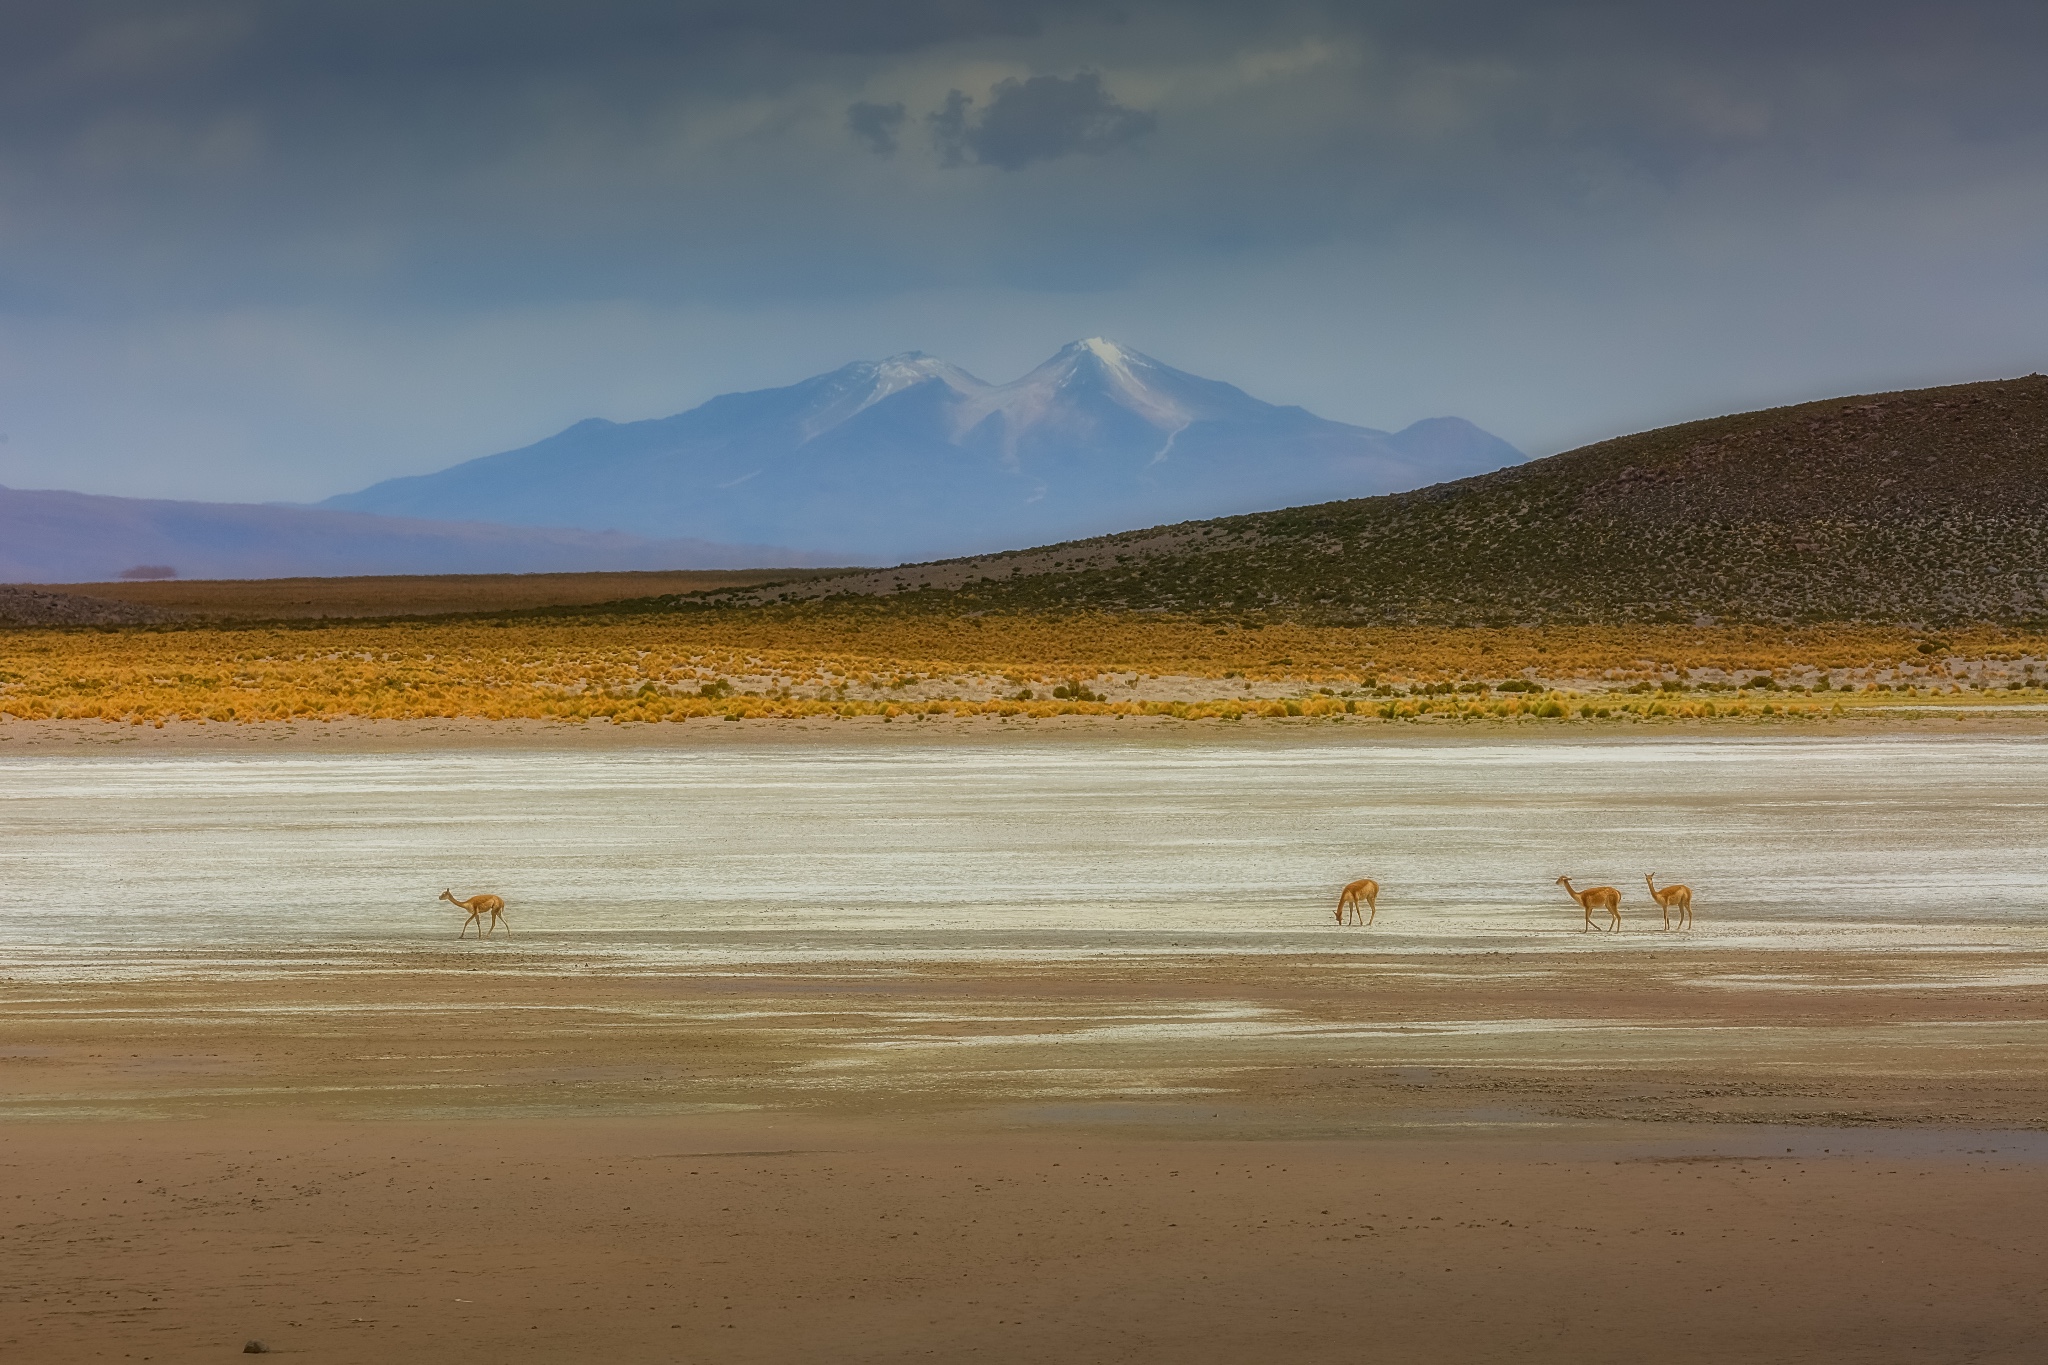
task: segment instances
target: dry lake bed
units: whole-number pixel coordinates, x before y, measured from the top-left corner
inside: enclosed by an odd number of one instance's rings
[[[252,1339],[318,1360],[2032,1360],[2046,1347],[2048,1120],[2048,741],[2024,736],[1695,736],[1667,739],[1031,740],[362,753],[38,753],[0,763],[0,1356],[29,1360],[217,1360]],[[504,895],[512,933],[464,941],[441,889]],[[1624,931],[1588,934],[1558,875],[1621,888]],[[1334,924],[1336,887],[1367,874],[1384,887],[1371,929]],[[1665,932],[1643,873],[1695,887],[1696,927]]]

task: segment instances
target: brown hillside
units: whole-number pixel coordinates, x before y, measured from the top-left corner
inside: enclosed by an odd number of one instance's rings
[[[1726,620],[2038,622],[2048,618],[2048,377],[2009,380],[1835,400],[1719,418],[1627,436],[1475,478],[1402,494],[1164,527],[1020,552],[828,579],[744,594],[757,601],[879,594],[942,594],[951,609],[1125,609],[1274,614],[1321,620],[1465,624]]]

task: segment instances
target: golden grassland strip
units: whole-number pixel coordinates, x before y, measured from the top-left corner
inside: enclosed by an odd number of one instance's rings
[[[1252,626],[1134,615],[940,617],[782,608],[667,615],[336,623],[256,627],[19,630],[0,632],[0,714],[24,719],[271,720],[299,717],[676,720],[705,717],[931,714],[1173,714],[1187,717],[1292,714],[1520,716],[1605,713],[1645,717],[1821,713],[1981,684],[1988,661],[2029,691],[1998,694],[2016,701],[2032,696],[2032,662],[2048,659],[2048,635],[1980,627],[1933,636],[1902,627],[1594,626],[1483,628]],[[1829,680],[1824,693],[1632,692],[1707,672],[1776,674],[1788,688]],[[1143,700],[1142,680],[1166,676],[1217,681],[1209,699]],[[1131,700],[1105,700],[1086,687],[1059,699],[1037,693],[1040,684],[1108,677],[1136,686]],[[1290,698],[1230,696],[1248,682],[1297,687]],[[993,678],[1034,696],[989,695]]]

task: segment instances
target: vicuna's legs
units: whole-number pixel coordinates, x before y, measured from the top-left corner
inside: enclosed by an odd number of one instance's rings
[[[1354,922],[1369,925],[1376,917],[1376,896],[1379,885],[1370,879],[1361,879],[1345,886],[1341,891],[1336,913],[1337,923]],[[1370,917],[1361,910],[1361,899],[1371,909]]]

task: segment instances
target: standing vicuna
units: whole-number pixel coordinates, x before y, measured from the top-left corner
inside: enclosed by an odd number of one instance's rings
[[[1653,898],[1664,912],[1664,929],[1669,930],[1672,909],[1677,909],[1680,916],[1680,929],[1690,929],[1693,919],[1691,906],[1692,892],[1689,887],[1681,884],[1668,885],[1661,890],[1654,885],[1654,874],[1645,874],[1646,883]]]
[[[1580,891],[1574,889],[1565,875],[1556,880],[1576,902],[1581,903],[1585,916],[1584,930],[1598,928],[1593,923],[1592,916],[1596,908],[1604,910],[1610,917],[1612,930],[1619,931],[1621,927],[1621,916],[1619,910],[1619,890],[1610,886],[1599,886]]]
[[[466,936],[467,928],[472,924],[478,925],[480,937],[488,936],[481,919],[486,915],[490,916],[490,933],[502,923],[510,935],[509,921],[504,918],[505,902],[499,896],[492,894],[477,894],[466,900],[460,900],[452,896],[452,889],[445,889],[438,899],[450,901],[455,907],[468,911],[468,917],[458,934],[459,938]]]
[[[1370,925],[1376,917],[1376,896],[1380,886],[1377,882],[1368,878],[1363,878],[1348,884],[1341,890],[1335,918],[1340,925],[1346,922],[1347,910],[1352,921]],[[1361,915],[1360,908],[1361,899],[1370,910],[1370,915]]]

